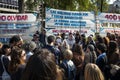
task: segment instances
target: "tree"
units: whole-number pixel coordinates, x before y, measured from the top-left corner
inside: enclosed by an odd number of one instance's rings
[[[27,9],[30,10],[35,10],[33,9],[37,6],[39,6],[40,2],[45,2],[43,3],[47,6],[46,7],[58,9],[65,10],[80,11],[91,11],[95,10],[98,11],[103,10],[101,11],[106,12],[108,9],[108,2],[107,1],[109,0],[34,0],[36,1],[31,0],[27,0],[26,3]],[[102,5],[102,9],[101,7]]]
[[[24,13],[24,0],[18,0],[19,12],[20,13]]]

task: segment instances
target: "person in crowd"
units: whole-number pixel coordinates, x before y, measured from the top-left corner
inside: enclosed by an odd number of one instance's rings
[[[103,75],[101,71],[97,65],[92,63],[88,63],[85,67],[85,80],[105,80]]]
[[[103,37],[99,35],[96,35],[96,42],[95,40],[96,45],[101,44],[99,43],[104,43]]]
[[[39,35],[39,40],[41,44],[42,42],[43,47],[45,47],[47,43],[46,37],[47,38],[46,34],[46,30],[44,28]]]
[[[107,49],[105,44],[103,43],[101,43],[97,45],[97,50],[99,54],[99,56],[97,58],[96,63],[101,70],[103,72],[104,72],[104,68],[107,63],[107,57],[106,52],[107,50],[105,49]]]
[[[9,59],[8,58],[2,51],[0,48],[0,79],[1,80],[2,80],[2,75],[4,71],[3,65],[5,66],[6,71],[8,72]],[[2,61],[4,62],[3,63],[2,65]],[[1,58],[2,60],[1,62]]]
[[[116,41],[116,35],[115,34],[111,34],[110,41]]]
[[[38,34],[34,34],[33,37],[32,41],[35,42],[36,46],[36,48],[43,48],[44,46],[43,45],[39,40],[39,35]]]
[[[111,33],[107,32],[106,36],[110,41],[111,35]]]
[[[108,58],[108,64],[116,64],[117,61],[119,61],[119,54],[120,56],[119,51],[118,45],[116,41],[110,41],[109,44],[107,56]]]
[[[23,40],[22,37],[18,35],[15,35],[11,37],[9,43],[9,44],[12,49],[13,46],[17,46],[21,48],[23,44]]]
[[[58,47],[60,47],[62,43],[62,40],[60,35],[59,35],[57,36],[56,37],[56,42],[58,45]]]
[[[86,47],[87,43],[85,34],[83,34],[81,35],[82,47],[85,52],[87,45]]]
[[[62,66],[60,67],[64,69],[65,73],[66,80],[74,80],[75,78],[76,69],[74,64],[72,60],[73,54],[71,50],[67,49],[64,51],[63,57],[64,55],[64,60],[63,58],[62,62],[60,66]]]
[[[92,36],[88,36],[87,41],[87,45],[91,44],[92,45],[96,48],[96,44]]]
[[[21,80],[63,80],[62,77],[63,75],[61,70],[57,67],[55,62],[55,58],[54,54],[53,54],[49,51],[47,49],[43,49],[39,50],[38,48],[38,52],[37,50],[34,55],[31,56],[27,64],[25,69]]]
[[[11,79],[14,80],[21,80],[21,77],[23,73],[24,67],[25,69],[26,55],[25,50],[22,49],[16,46],[14,46],[11,51],[11,60],[9,65],[8,70],[11,76]]]
[[[67,40],[66,38],[66,40],[70,47],[71,50],[73,46],[73,45],[75,42],[75,41],[74,37],[72,33],[69,33],[68,38]]]
[[[71,49],[70,48],[69,44],[65,41],[64,41],[59,48],[59,49],[61,53],[61,60],[65,59],[64,58],[63,53],[64,55],[64,51],[67,49]]]
[[[62,42],[59,48],[62,54],[65,52],[63,51],[67,49],[65,48],[70,48],[69,44],[67,42],[66,35],[67,34],[63,33],[61,35],[61,40]]]
[[[64,33],[61,34],[62,42],[65,40],[66,40],[66,34]]]
[[[56,64],[59,64],[60,62],[60,56],[61,54],[59,50],[55,48],[55,44],[54,46],[55,42],[55,36],[51,35],[50,34],[47,38],[47,40],[48,44],[44,47],[47,49],[52,52],[55,56],[56,62]]]
[[[119,49],[120,47],[120,34],[117,38],[117,42]]]
[[[11,60],[10,53],[11,53],[11,49],[9,45],[5,44],[4,44],[1,49],[2,53],[7,56],[9,60]]]
[[[75,80],[83,80],[84,79],[83,74],[84,76],[84,64],[85,66],[84,59],[85,53],[84,52],[81,45],[77,44],[76,44],[73,49],[73,59],[72,59],[76,67],[76,73]]]
[[[1,49],[3,45],[0,41],[0,49]]]
[[[116,80],[120,79],[120,55],[118,45],[116,41],[110,41],[109,44],[108,51],[107,55],[108,63],[105,68],[105,72],[104,70],[106,80]]]
[[[106,45],[108,51],[109,41],[110,43],[110,41],[108,37],[103,37],[104,44]]]
[[[38,30],[34,33],[37,34],[39,35],[40,34]]]
[[[26,52],[26,63],[28,61],[32,54],[33,56],[34,52],[33,52],[37,47],[36,48],[36,43],[32,41],[28,41],[24,43],[23,46],[23,47]]]
[[[86,65],[88,63],[96,63],[97,56],[95,50],[95,49],[93,45],[88,45],[87,48],[85,56],[85,61]]]
[[[76,44],[81,45],[82,45],[80,33],[79,35],[79,32],[76,32],[75,37],[75,43],[73,45],[72,50],[73,52],[73,48],[74,48]]]

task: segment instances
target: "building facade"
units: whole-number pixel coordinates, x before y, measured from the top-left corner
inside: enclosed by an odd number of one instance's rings
[[[120,13],[120,0],[117,0],[112,3],[114,4],[110,4],[108,11],[110,13]]]
[[[18,0],[0,0],[0,13],[18,13],[19,11],[19,9]]]

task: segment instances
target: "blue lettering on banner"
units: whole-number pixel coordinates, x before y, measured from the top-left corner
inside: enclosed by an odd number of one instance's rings
[[[10,39],[11,38],[0,38],[0,42],[4,43],[8,43]]]
[[[94,20],[93,21],[95,20],[94,15],[94,14],[90,12],[86,12],[82,11],[84,12],[76,11],[71,11],[59,10],[55,9],[51,9],[47,11],[46,12],[46,17],[48,18],[52,18],[50,20],[46,22],[46,26],[49,26],[47,25],[52,26],[58,27],[56,26],[61,27],[59,26],[63,27],[67,27],[65,26],[72,27],[77,27],[81,26],[84,27],[88,27],[90,23],[90,27],[92,24],[94,27],[95,22],[91,22],[90,20]]]
[[[59,15],[54,15],[54,18],[58,18],[59,19],[63,18],[63,16]]]
[[[58,26],[72,26],[77,27],[82,26],[86,26],[87,23],[84,21],[70,21],[70,23],[65,22],[67,23],[57,22],[53,25]]]
[[[70,26],[70,24],[68,23],[64,23],[64,26]]]
[[[54,10],[50,10],[50,11],[52,14],[56,14],[56,11]]]
[[[57,14],[64,15],[71,15],[71,13],[69,12],[57,11]]]
[[[59,22],[63,22],[68,23],[70,22],[67,20],[59,20]]]

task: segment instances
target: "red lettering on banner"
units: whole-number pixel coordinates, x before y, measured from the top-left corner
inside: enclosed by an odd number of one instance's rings
[[[119,16],[115,15],[105,15],[105,18],[108,20],[120,20],[120,16],[118,15]]]
[[[120,20],[120,16],[118,16],[119,22]]]
[[[7,19],[9,22],[11,20],[11,16],[8,16]]]
[[[106,15],[105,18],[109,19],[108,15]]]
[[[113,19],[112,15],[109,15],[109,19],[112,20]]]
[[[113,15],[113,19],[116,20],[117,20],[117,16],[115,15]]]
[[[0,20],[5,21],[6,20],[6,16],[2,15],[4,16],[0,16]]]
[[[24,21],[28,20],[28,15],[7,15],[9,16],[2,15],[1,17],[0,15],[0,20],[3,21],[7,20],[8,21]]]
[[[16,20],[17,17],[15,16],[13,16],[13,20]]]

